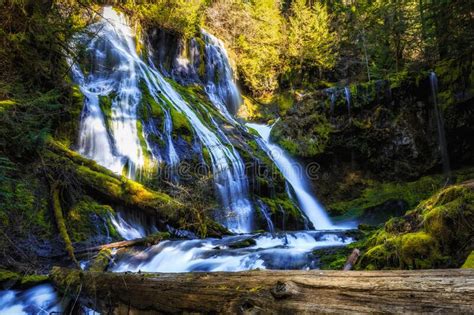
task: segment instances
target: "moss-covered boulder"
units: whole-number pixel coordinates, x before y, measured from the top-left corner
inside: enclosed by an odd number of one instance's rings
[[[364,269],[415,269],[438,268],[460,267],[474,248],[473,238],[474,232],[472,228],[474,223],[474,185],[472,181],[458,185],[454,185],[441,190],[428,199],[422,202],[414,209],[408,212],[402,217],[392,219],[386,223],[384,227],[374,233],[365,244],[365,249],[357,267]]]

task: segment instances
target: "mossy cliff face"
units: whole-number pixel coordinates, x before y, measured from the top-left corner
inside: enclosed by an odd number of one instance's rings
[[[272,133],[272,138],[293,155],[301,158],[308,162],[317,162],[320,166],[320,172],[313,182],[319,198],[326,204],[342,201],[346,201],[359,197],[364,189],[371,186],[371,182],[408,181],[417,179],[421,176],[442,171],[442,160],[439,148],[438,133],[428,73],[423,73],[416,77],[407,77],[398,82],[378,81],[371,83],[350,86],[350,109],[348,106],[344,89],[336,88],[308,93],[288,111],[276,125]],[[474,131],[472,121],[472,106],[473,98],[464,93],[465,97],[446,105],[440,104],[444,117],[448,148],[452,167],[462,167],[472,163],[474,149],[470,140]],[[443,81],[440,77],[440,94],[442,94]]]
[[[421,203],[402,217],[389,220],[383,228],[374,232],[366,241],[363,254],[358,264],[358,268],[365,269],[416,269],[460,267],[464,262],[473,249],[472,239],[474,235],[473,227],[474,221],[474,183],[472,181],[458,185],[451,186],[440,191]]]

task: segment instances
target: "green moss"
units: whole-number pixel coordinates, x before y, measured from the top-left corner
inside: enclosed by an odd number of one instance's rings
[[[54,184],[51,190],[53,212],[54,212],[56,223],[61,237],[65,244],[65,248],[69,256],[74,263],[78,264],[74,254],[74,248],[70,239],[65,222],[62,210],[60,198],[60,193],[57,184]]]
[[[68,212],[66,221],[71,240],[74,242],[81,242],[86,241],[97,234],[106,235],[108,229],[111,237],[118,240],[119,236],[111,222],[110,218],[114,213],[113,209],[107,205],[101,205],[92,199],[87,197],[86,197],[71,208]],[[107,225],[107,230],[104,225]]]
[[[94,272],[101,272],[105,271],[109,264],[112,257],[112,253],[111,249],[102,249],[93,260],[91,265],[89,271]]]
[[[282,228],[285,229],[289,229],[302,228],[304,225],[304,219],[300,211],[291,200],[286,193],[283,192],[271,198],[263,197],[259,198],[269,207],[273,222],[278,222],[276,223],[284,222]]]
[[[35,275],[37,274],[24,275],[14,272],[8,270],[0,269],[0,284],[7,282],[11,286],[18,288],[27,288],[39,284],[48,280],[48,275]]]
[[[360,261],[359,267],[366,269],[398,268],[405,269],[421,269],[442,267],[447,268],[460,267],[466,257],[472,250],[472,227],[474,223],[474,193],[468,184],[451,186],[436,193],[430,198],[422,202],[414,209],[407,212],[405,216],[389,220],[383,228],[375,232],[365,243],[365,252]],[[468,244],[460,249],[459,244]]]
[[[0,283],[7,282],[15,282],[21,279],[21,275],[19,274],[8,270],[0,269]]]
[[[327,143],[329,142],[331,133],[333,128],[325,116],[319,113],[313,111],[301,115],[301,117],[291,117],[284,121],[279,121],[272,130],[271,139],[281,145],[290,155],[305,157],[313,157],[325,151]]]
[[[173,125],[173,135],[176,136],[180,136],[188,142],[192,141],[193,130],[189,122],[187,117],[185,115],[173,108],[171,108],[170,113]]]
[[[254,239],[250,238],[243,240],[230,244],[229,243],[229,248],[233,249],[237,249],[250,247],[256,245],[256,241]]]
[[[445,184],[445,179],[443,175],[432,175],[423,177],[415,181],[409,182],[391,182],[381,183],[374,181],[366,181],[368,187],[364,189],[359,197],[349,201],[335,202],[327,205],[328,211],[334,216],[336,221],[343,220],[350,218],[357,218],[364,214],[367,209],[381,205],[386,202],[392,200],[402,200],[407,203],[408,208],[413,208],[422,200],[430,196]],[[453,173],[455,181],[459,182],[471,177],[474,172],[474,169],[458,170]]]
[[[21,286],[26,287],[30,287],[44,282],[48,280],[48,276],[46,275],[25,275],[27,276],[23,276],[21,280]]]
[[[110,131],[112,130],[112,125],[111,127],[112,119],[112,103],[113,99],[117,96],[115,94],[111,94],[111,95],[104,96],[104,95],[99,96],[99,105],[101,109],[104,116],[105,121],[107,129]]]
[[[474,267],[474,251],[472,251],[470,255],[467,258],[461,268],[467,269],[468,268],[473,269]]]
[[[139,108],[142,119],[146,121],[151,118],[157,119],[160,123],[164,118],[164,114],[163,110],[162,105],[158,103],[152,95],[151,95],[145,82],[142,80],[139,84],[140,91],[142,92],[141,102]]]

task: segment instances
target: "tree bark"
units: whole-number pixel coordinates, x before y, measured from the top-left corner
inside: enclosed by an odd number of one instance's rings
[[[322,313],[418,313],[424,312],[469,313],[474,309],[474,270],[465,270],[383,271],[357,272],[353,271],[252,271],[233,273],[194,273],[180,274],[114,273],[94,273],[55,267],[52,273],[51,278],[58,288],[72,296],[80,292],[81,300],[100,311],[118,314],[143,314],[192,312],[196,313],[243,314],[266,313],[279,314]]]

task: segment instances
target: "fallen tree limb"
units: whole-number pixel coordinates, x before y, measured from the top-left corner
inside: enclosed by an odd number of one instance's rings
[[[185,205],[166,193],[152,190],[141,184],[125,177],[117,175],[93,161],[85,158],[79,154],[66,148],[60,143],[50,139],[47,144],[42,156],[47,166],[53,168],[57,168],[67,172],[68,176],[74,177],[86,190],[100,196],[105,199],[114,203],[143,213],[158,220],[161,225],[159,228],[165,230],[168,224],[176,228],[182,228],[183,218],[190,214]],[[226,229],[206,215],[200,222],[192,222],[200,225],[205,224],[207,235],[200,236],[220,236],[229,232]],[[196,227],[191,226],[191,230]]]
[[[105,249],[116,249],[128,247],[139,246],[150,246],[158,244],[160,241],[169,237],[169,234],[165,233],[159,233],[157,234],[153,234],[149,236],[142,238],[131,240],[126,240],[97,246],[80,249],[75,251],[76,255],[89,253],[94,252],[98,252]]]
[[[98,309],[116,314],[141,313],[152,314],[158,312],[169,313],[195,312],[200,313],[277,313],[284,314],[307,313],[372,313],[376,312],[389,313],[436,312],[453,313],[470,313],[474,308],[474,270],[453,269],[449,270],[344,272],[340,271],[255,271],[232,273],[198,273],[176,274],[119,273],[86,272],[56,267],[52,270],[51,279],[59,289],[75,295],[81,287],[81,300]]]

